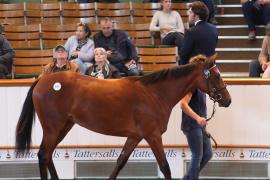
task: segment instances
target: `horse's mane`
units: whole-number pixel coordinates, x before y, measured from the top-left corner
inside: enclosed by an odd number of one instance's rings
[[[184,65],[166,69],[155,72],[148,75],[143,76],[138,79],[140,81],[144,84],[146,85],[154,83],[159,81],[162,80],[169,78],[176,78],[187,75],[188,74],[195,69],[195,63],[191,63],[191,64]]]
[[[142,77],[137,80],[139,80],[145,84],[145,85],[157,82],[158,81],[168,78],[176,78],[187,75],[188,74],[195,69],[196,65],[197,64],[203,62],[208,58],[200,53],[199,55],[195,56],[189,60],[190,64],[188,64],[172,68],[164,69]]]

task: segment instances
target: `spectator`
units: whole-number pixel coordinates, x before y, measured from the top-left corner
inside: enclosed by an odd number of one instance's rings
[[[3,26],[0,24],[0,58],[0,79],[5,79],[7,75],[11,73],[12,66],[13,60],[13,59],[15,56],[15,52],[8,41],[5,36],[2,35]]]
[[[151,21],[150,26],[150,31],[155,32],[155,31],[159,31],[161,36],[161,43],[165,45],[174,45],[178,47],[178,54],[180,57],[180,51],[182,47],[183,43],[184,33],[184,25],[181,17],[177,11],[172,11],[171,8],[171,0],[161,0],[162,10],[163,11],[157,11],[154,15]]]
[[[182,110],[182,119],[181,128],[187,139],[192,155],[191,162],[189,166],[189,170],[183,179],[186,180],[198,180],[200,171],[201,171],[212,157],[212,149],[210,140],[206,132],[206,94],[202,92],[198,89],[196,89],[191,92],[188,92],[185,96],[180,102]],[[188,19],[189,23],[193,23],[196,25],[190,29],[190,31],[186,32],[183,51],[182,49],[183,55],[181,60],[183,65],[189,63],[189,59],[194,55],[201,54],[205,54],[210,55],[214,54],[216,45],[217,37],[217,31],[215,26],[206,22],[208,15],[208,9],[205,4],[199,1],[195,1],[190,5],[190,9],[188,11]]]
[[[89,68],[86,73],[86,75],[89,75],[98,78],[102,79],[113,78],[121,78],[120,73],[114,66],[110,64],[107,58],[107,54],[105,49],[103,48],[97,48],[94,50],[95,62],[94,60],[94,65]]]
[[[132,41],[130,39],[126,32],[125,32],[121,30],[116,30],[113,28],[113,24],[111,20],[107,17],[100,21],[100,27],[101,29],[94,37],[95,46],[104,48],[106,50],[108,59],[110,63],[116,67],[120,72],[125,74],[126,76],[130,76],[139,75],[139,72],[137,66],[137,58],[138,60],[136,48]]]
[[[263,73],[263,78],[269,78],[270,76],[270,22],[269,22],[266,27],[266,34],[263,41],[262,46],[262,48],[258,58],[258,60],[255,60],[250,63],[249,76],[252,77],[260,77],[260,74]]]
[[[79,68],[78,65],[72,62],[67,59],[68,57],[68,53],[64,46],[63,45],[59,45],[54,48],[54,59],[52,63],[48,64],[44,67],[44,70],[40,76],[40,77],[46,74],[48,74],[61,71],[66,71],[79,72]]]
[[[69,60],[70,60],[75,63],[78,64],[80,71],[84,74],[89,67],[93,65],[93,60],[94,52],[93,54],[94,48],[94,44],[93,40],[89,38],[91,34],[91,31],[87,24],[81,23],[80,22],[77,26],[76,35],[69,37],[65,45],[65,47],[67,50],[69,54]]]
[[[190,9],[188,11],[188,20],[190,24],[194,24],[196,26],[194,26],[187,31],[186,31],[184,39],[183,47],[182,47],[180,59],[179,64],[186,64],[188,63],[190,58],[199,54],[202,54],[208,57],[214,55],[216,46],[217,46],[218,36],[217,30],[215,26],[206,22],[209,13],[208,9],[205,4],[199,1],[195,1],[190,5]]]
[[[254,40],[256,37],[256,30],[255,25],[266,25],[269,21],[270,23],[270,0],[240,0],[241,5],[242,3],[242,8],[244,16],[246,20],[248,26],[249,32],[248,36],[250,40]]]

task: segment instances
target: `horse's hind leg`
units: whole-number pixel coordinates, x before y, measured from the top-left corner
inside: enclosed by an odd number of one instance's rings
[[[52,154],[54,150],[57,145],[66,135],[73,126],[74,124],[75,123],[70,120],[66,122],[66,124],[61,128],[55,126],[55,129],[53,129],[54,133],[44,132],[43,135],[43,139],[38,154],[40,170],[41,178],[43,180],[43,179],[46,180],[47,178],[47,167],[48,167],[51,177],[51,179],[56,180],[58,180],[59,179],[52,159]],[[57,134],[58,131],[58,136]]]
[[[156,132],[155,132],[150,136],[144,139],[146,139],[146,140],[149,144],[158,162],[159,166],[160,169],[164,176],[166,180],[171,180],[171,173],[169,165],[167,160],[166,157],[163,147],[161,135],[158,131]]]
[[[117,163],[115,168],[110,176],[109,180],[115,180],[118,174],[122,168],[123,168],[127,161],[129,157],[135,148],[142,139],[143,138],[135,139],[128,137],[122,150],[120,155],[117,160]]]
[[[47,168],[52,169],[52,166],[49,167],[50,162],[52,162],[52,155],[54,148],[52,147],[50,142],[53,142],[53,138],[49,138],[45,136],[48,136],[44,132],[42,142],[40,146],[40,148],[38,154],[39,164],[41,180],[47,180]],[[56,173],[56,171],[54,167],[53,167],[54,169],[52,174],[50,169],[50,172],[52,179],[59,179]]]
[[[39,164],[39,168],[40,172],[41,180],[47,180],[47,167],[45,161],[44,154],[44,150],[43,141],[40,146],[40,148],[38,154]]]

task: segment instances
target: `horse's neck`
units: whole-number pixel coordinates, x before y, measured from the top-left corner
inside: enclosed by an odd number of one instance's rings
[[[197,86],[196,84],[197,71],[193,71],[188,74],[189,75],[179,77],[177,78],[172,78],[162,81],[159,82],[153,85],[153,88],[157,97],[161,100],[164,105],[166,104],[168,109],[172,109],[187,93],[192,91]]]

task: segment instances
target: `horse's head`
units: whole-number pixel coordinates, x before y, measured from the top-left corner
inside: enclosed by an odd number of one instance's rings
[[[214,55],[208,58],[202,55],[199,55],[193,58],[191,61],[195,61],[202,65],[202,75],[200,79],[199,80],[199,89],[200,89],[205,92],[209,95],[211,99],[219,103],[219,106],[226,107],[228,107],[231,103],[231,97],[227,89],[226,90],[226,85],[221,76],[218,68],[215,63],[215,60],[218,54],[214,54]]]

